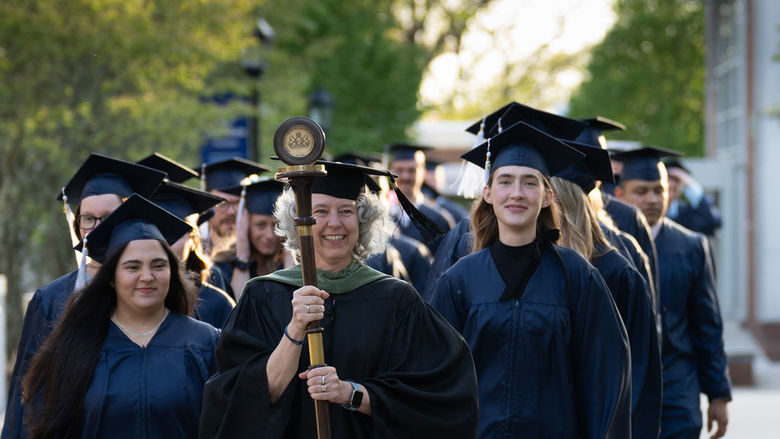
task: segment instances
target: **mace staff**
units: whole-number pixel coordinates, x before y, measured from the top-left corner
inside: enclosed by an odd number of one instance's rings
[[[314,179],[327,175],[324,165],[314,163],[322,156],[325,144],[325,134],[321,127],[311,119],[304,117],[293,117],[281,123],[274,136],[274,149],[279,158],[289,166],[279,169],[274,178],[289,184],[294,192],[296,204],[296,217],[294,221],[299,237],[301,266],[303,285],[317,286],[316,268],[312,228],[316,221],[312,214],[311,196]],[[310,362],[309,369],[325,366],[321,321],[317,320],[309,323],[306,331]],[[330,439],[330,425],[327,401],[314,400],[318,439]]]

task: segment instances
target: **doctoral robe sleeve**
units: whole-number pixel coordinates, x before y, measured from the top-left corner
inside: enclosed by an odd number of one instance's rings
[[[457,438],[475,438],[477,429],[478,400],[476,374],[470,351],[464,339],[434,310],[414,292],[408,295],[409,303],[404,314],[395,324],[390,350],[388,367],[377,375],[357,380],[367,388],[370,396],[373,428],[376,437],[420,438],[440,437]]]
[[[725,398],[731,400],[730,382],[727,373],[727,358],[724,350],[723,337],[723,326],[716,292],[712,261],[707,239],[699,234],[701,267],[696,280],[692,282],[694,289],[689,299],[691,302],[688,308],[693,344],[698,366],[697,373],[702,392],[706,394],[710,400]]]
[[[217,352],[217,373],[205,384],[203,406],[199,434],[201,438],[231,438],[244,437],[248,434],[262,434],[266,437],[284,437],[284,430],[291,416],[291,392],[285,391],[279,401],[272,405],[270,400],[266,370],[266,365],[269,357],[280,341],[282,336],[276,329],[264,300],[266,296],[262,290],[253,295],[252,288],[263,289],[263,282],[250,282],[246,286],[238,304],[224,326]]]
[[[4,423],[2,431],[2,438],[20,438],[27,437],[26,429],[23,422],[24,416],[24,408],[22,402],[22,381],[28,370],[30,362],[51,330],[50,325],[42,306],[40,291],[38,289],[28,304],[24,319],[23,327],[18,347],[16,361],[9,382],[9,388]]]
[[[591,269],[589,274],[572,287],[579,292],[572,318],[573,367],[576,391],[576,404],[580,419],[582,437],[588,439],[623,439],[631,436],[630,407],[631,400],[630,357],[626,332],[604,281],[595,269]]]

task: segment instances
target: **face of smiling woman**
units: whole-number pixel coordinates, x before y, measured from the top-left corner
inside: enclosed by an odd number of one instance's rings
[[[169,289],[171,273],[168,257],[162,246],[158,241],[150,239],[135,240],[128,243],[119,260],[115,273],[114,286],[117,296],[117,311],[127,314],[147,314],[161,311],[164,307],[164,303]]]
[[[316,224],[312,228],[315,255],[317,268],[334,272],[340,271],[348,266],[352,258],[352,251],[358,241],[359,231],[356,202],[348,199],[338,198],[326,194],[314,193],[312,197],[313,214],[316,220]]]

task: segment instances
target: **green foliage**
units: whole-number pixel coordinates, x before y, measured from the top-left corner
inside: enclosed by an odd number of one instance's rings
[[[651,144],[683,150],[690,156],[703,155],[703,133],[705,86],[705,47],[703,6],[701,0],[616,0],[617,21],[601,43],[595,47],[587,68],[588,76],[570,101],[570,115],[576,117],[589,117],[601,115],[615,119],[627,125],[626,131],[610,133],[609,138],[638,140]]]

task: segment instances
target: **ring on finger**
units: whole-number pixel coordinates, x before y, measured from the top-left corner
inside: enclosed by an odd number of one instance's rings
[[[325,384],[326,378],[326,376],[321,376],[321,385],[325,385],[326,383]]]
[[[321,384],[321,388],[322,392],[326,392],[327,390],[327,384],[323,384],[322,386]]]
[[[307,304],[306,307],[306,312],[309,313],[310,311],[310,305]]]

